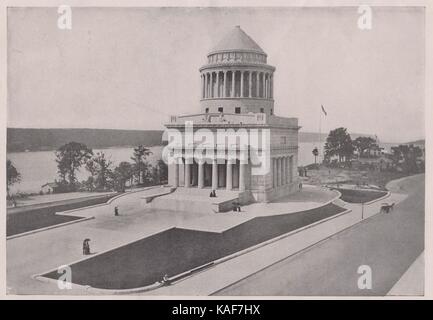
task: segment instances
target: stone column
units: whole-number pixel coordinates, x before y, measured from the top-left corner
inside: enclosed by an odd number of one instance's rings
[[[239,170],[239,190],[241,191],[245,191],[245,180],[246,168],[246,164],[244,164],[241,162],[240,161]]]
[[[212,164],[212,189],[215,190],[218,188],[218,167],[217,160],[215,159],[213,159]]]
[[[284,164],[283,160],[284,160],[282,156],[280,159],[280,170],[281,174],[280,183],[282,185],[284,185]]]
[[[293,181],[294,170],[293,165],[293,156],[290,156],[289,161],[289,180],[291,184]]]
[[[206,73],[206,98],[209,98],[210,96],[210,75],[209,73],[210,72]]]
[[[270,78],[270,98],[273,98],[273,75],[271,75]]]
[[[275,158],[272,158],[272,188],[275,188],[277,185],[275,178],[276,178],[276,173],[275,175],[276,170],[275,165],[276,167]]]
[[[213,77],[213,72],[211,72],[210,75],[210,98],[213,98],[214,96],[214,92]]]
[[[202,189],[203,187],[204,189],[204,162],[200,160],[198,163],[198,188]]]
[[[285,185],[287,184],[287,166],[286,157],[283,157],[282,160],[282,174],[283,172],[282,179],[282,184]]]
[[[174,171],[174,187],[176,187],[176,189],[179,185],[179,166],[178,161],[176,161],[174,167],[173,165]]]
[[[203,100],[205,97],[205,81],[204,76],[205,75],[201,74],[201,80],[202,90],[201,95]]]
[[[204,78],[204,98],[207,98],[207,74],[205,73],[203,74]]]
[[[232,162],[231,160],[227,160],[226,165],[226,188],[227,190],[231,190],[232,188]]]
[[[260,74],[258,71],[256,74],[256,97],[260,97]]]
[[[278,158],[276,159],[277,163],[277,186],[281,186],[281,163],[280,158]]]
[[[252,71],[249,71],[249,77],[248,75],[249,83],[249,96],[251,99],[252,95],[252,73],[253,75]]]
[[[198,184],[197,181],[198,183],[197,176],[197,171],[196,171],[194,162],[192,162],[191,167],[192,173],[191,171],[192,179],[192,186],[194,186]]]
[[[231,97],[235,97],[235,71],[232,71],[232,88]]]
[[[240,91],[240,97],[244,97],[244,71],[241,71],[241,76]]]
[[[219,75],[219,71],[217,71],[216,81],[217,91],[216,97],[219,98],[220,96],[220,88],[219,84],[220,80]]]
[[[280,161],[280,185],[284,185],[284,172],[283,163],[283,159],[281,156]]]
[[[269,99],[269,73],[267,73],[266,76],[266,98]]]
[[[224,71],[223,82],[223,93],[222,97],[224,97],[225,99],[226,95],[226,87],[227,81],[226,83],[227,77],[227,71]]]
[[[188,163],[187,159],[185,159],[185,187],[187,188],[191,187],[191,164]]]

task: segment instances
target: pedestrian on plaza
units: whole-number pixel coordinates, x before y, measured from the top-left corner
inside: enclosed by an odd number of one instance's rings
[[[118,206],[115,206],[114,211],[114,215],[117,216],[119,215]]]
[[[168,274],[165,274],[162,279],[163,280],[159,282],[162,284],[165,285],[170,285],[171,282],[168,276]]]
[[[89,243],[90,239],[89,240],[88,238],[83,241],[83,255],[89,255],[90,253],[90,247]]]
[[[235,212],[237,211],[237,207],[236,202],[233,202],[232,205],[232,211]]]

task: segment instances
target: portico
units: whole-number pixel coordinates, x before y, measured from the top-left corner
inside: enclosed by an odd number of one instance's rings
[[[240,159],[217,159],[197,161],[189,158],[178,158],[177,163],[172,165],[172,169],[174,173],[174,187],[197,188],[201,189],[208,188],[215,190],[219,189],[234,190],[242,191],[246,189],[246,185],[247,178],[245,177],[248,164],[241,164]]]

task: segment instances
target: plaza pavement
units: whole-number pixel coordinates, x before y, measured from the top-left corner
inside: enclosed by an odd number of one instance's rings
[[[419,289],[422,285],[424,273],[424,266],[421,260],[417,260],[424,249],[424,175],[417,175],[391,182],[388,187],[395,195],[408,194],[407,198],[402,197],[392,213],[376,215],[306,250],[281,261],[254,274],[243,278],[216,292],[215,295],[277,295],[334,296],[347,295],[351,296],[374,295],[385,296],[405,273],[415,260],[417,261],[410,274],[402,279],[406,284],[406,289],[398,286],[401,290],[390,291],[399,295],[414,294],[422,294]],[[359,290],[357,283],[359,276],[357,272],[360,265],[367,265],[371,267],[372,273],[372,289]],[[257,255],[256,260],[265,259],[266,255]],[[395,199],[386,199],[386,202],[391,202]],[[240,262],[238,268],[245,268]],[[279,250],[285,250],[283,245]]]
[[[162,211],[156,211],[142,206],[142,196],[159,191],[155,189],[132,193],[116,199],[111,204],[87,209],[75,210],[72,214],[86,217],[94,215],[94,219],[44,231],[13,239],[7,240],[7,289],[9,294],[89,294],[78,287],[68,290],[60,290],[51,283],[46,283],[33,279],[32,276],[85,258],[82,254],[82,242],[86,237],[91,239],[90,245],[92,253],[99,253],[143,238],[175,226],[190,229],[222,231],[259,215],[295,212],[302,208],[310,208],[319,206],[335,197],[335,192],[324,191],[315,187],[307,188],[291,197],[290,203],[285,199],[266,205],[266,211],[258,204],[243,207],[243,213],[220,213],[208,214]],[[119,206],[120,216],[114,217],[114,206]]]

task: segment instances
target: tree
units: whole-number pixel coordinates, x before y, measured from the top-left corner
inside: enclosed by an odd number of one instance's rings
[[[419,166],[417,162],[418,158],[422,156],[423,152],[421,148],[417,146],[411,145],[399,145],[391,148],[392,152],[392,159],[395,166],[400,166],[405,172],[410,173],[414,173],[419,172],[421,168]]]
[[[149,175],[149,165],[146,160],[147,156],[151,155],[152,153],[150,150],[142,145],[137,146],[139,147],[134,148],[133,157],[130,159],[134,161],[134,174],[136,177],[138,184],[141,184],[146,182]]]
[[[168,167],[166,163],[161,159],[157,161],[156,165],[152,167],[152,183],[155,184],[160,184],[163,182],[168,180]]]
[[[314,154],[315,164],[317,163],[317,157],[319,154],[318,148],[316,146],[312,151],[313,156]]]
[[[356,138],[353,142],[354,147],[357,151],[359,155],[359,157],[363,157],[371,155],[370,154],[370,150],[374,147],[379,145],[376,144],[376,140],[370,137],[361,136],[361,137]]]
[[[113,175],[115,183],[115,188],[120,191],[124,192],[125,190],[125,185],[128,180],[131,181],[134,173],[134,168],[132,164],[128,162],[121,162],[114,170]]]
[[[91,159],[87,161],[86,165],[86,169],[90,172],[91,176],[87,182],[88,185],[92,181],[95,189],[100,190],[106,190],[108,187],[108,183],[112,173],[112,168],[111,170],[112,162],[105,158],[105,154],[102,152],[97,152]]]
[[[330,157],[337,156],[340,163],[344,160],[346,162],[352,158],[354,150],[352,140],[350,136],[347,132],[346,128],[341,127],[330,131],[325,144],[325,157],[329,160]]]
[[[13,164],[11,160],[7,159],[6,163],[7,179],[7,195],[8,199],[10,196],[9,192],[10,188],[13,184],[18,183],[21,181],[21,175]]]
[[[60,147],[55,153],[58,170],[58,173],[61,179],[60,183],[66,185],[69,190],[75,190],[77,181],[76,177],[76,173],[82,165],[86,164],[93,154],[93,151],[84,144],[76,142],[70,142]]]
[[[167,181],[168,179],[168,167],[166,163],[162,160],[160,158],[157,163],[159,175],[159,183],[161,183],[163,181]]]

